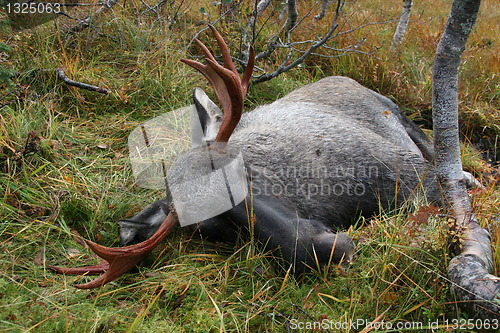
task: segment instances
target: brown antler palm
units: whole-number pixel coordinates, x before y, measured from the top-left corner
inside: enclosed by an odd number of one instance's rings
[[[104,260],[99,265],[74,268],[69,268],[53,266],[48,266],[48,268],[58,273],[78,275],[93,275],[105,272],[101,276],[87,283],[74,286],[81,289],[87,289],[96,288],[116,279],[124,273],[130,270],[143,260],[147,254],[153,250],[170,232],[178,223],[178,217],[172,209],[159,228],[152,237],[145,241],[134,245],[118,248],[112,248],[103,246],[88,240],[84,240],[91,250]]]
[[[252,47],[250,50],[250,57],[244,74],[241,80],[232,60],[227,46],[222,37],[213,26],[209,26],[213,33],[222,52],[224,66],[218,64],[214,57],[203,43],[196,39],[206,57],[207,65],[192,60],[182,59],[182,61],[201,72],[210,82],[223,108],[224,115],[221,127],[215,142],[227,142],[240,119],[243,108],[244,100],[254,66],[255,54]],[[134,245],[118,248],[106,247],[87,240],[83,240],[91,250],[104,260],[99,265],[75,268],[68,268],[51,266],[47,267],[56,272],[65,274],[88,275],[104,273],[99,277],[85,284],[76,285],[77,288],[86,289],[99,287],[117,278],[137,265],[159,244],[179,222],[173,205],[171,205],[170,212],[154,235],[146,241]]]

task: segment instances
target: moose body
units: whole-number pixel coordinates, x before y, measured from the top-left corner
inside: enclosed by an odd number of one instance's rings
[[[194,92],[195,104],[203,132],[201,142],[195,142],[195,147],[177,160],[169,172],[170,179],[182,181],[182,177],[209,173],[212,169],[201,161],[209,151],[213,159],[224,158],[233,151],[242,151],[251,189],[246,200],[227,212],[199,223],[197,227],[203,236],[234,240],[238,231],[252,230],[256,238],[272,250],[279,250],[285,260],[293,266],[295,272],[302,272],[331,261],[336,262],[349,259],[353,251],[353,243],[347,235],[334,233],[351,225],[361,216],[368,217],[381,210],[402,203],[408,199],[423,195],[430,201],[438,201],[439,195],[435,177],[428,159],[432,157],[432,146],[423,132],[401,112],[392,101],[346,77],[327,77],[315,83],[304,86],[269,105],[264,105],[244,114],[231,136],[226,151],[211,150],[204,142],[210,142],[217,133],[220,111],[200,89]],[[168,213],[168,200],[160,200],[149,206],[132,218],[120,221],[122,242],[126,244],[144,240],[154,233]],[[194,142],[200,140],[200,135],[193,135]],[[250,218],[251,210],[256,218]]]

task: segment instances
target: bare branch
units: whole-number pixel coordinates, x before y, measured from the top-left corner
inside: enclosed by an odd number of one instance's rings
[[[152,7],[147,4],[144,0],[141,0],[141,2],[148,8],[139,14],[143,15],[149,11],[153,11],[156,15],[160,15],[159,14],[156,9],[160,9],[166,4],[167,0],[162,0]]]
[[[270,4],[272,0],[260,0],[256,5],[256,16],[261,16],[263,13],[267,8]]]
[[[217,19],[212,22],[211,22],[208,24],[215,27],[219,21],[220,21],[233,11],[235,7],[241,4],[241,0],[240,2],[237,2],[234,6],[223,13]],[[209,29],[208,26],[207,26],[196,33],[192,38],[188,44],[186,48],[189,48],[194,41],[199,38],[199,37],[202,33],[208,29]]]
[[[77,21],[81,24],[84,25],[88,25],[88,23],[80,18],[74,17],[65,12],[61,11],[62,12],[57,13],[57,15],[65,16],[66,17],[73,20]]]
[[[83,30],[90,26],[90,23],[111,9],[119,0],[108,0],[104,2],[102,6],[91,15],[87,17],[87,18],[83,20],[79,20],[80,22],[76,25],[69,29],[67,33],[71,34],[82,31]]]
[[[320,40],[316,42],[306,51],[298,58],[294,61],[289,64],[287,63],[290,61],[292,49],[287,56],[285,60],[278,69],[273,72],[268,74],[264,74],[256,78],[253,82],[258,83],[266,81],[271,79],[279,75],[284,72],[289,70],[299,65],[310,55],[317,49],[325,44],[329,40],[331,39],[338,26],[338,19],[340,16],[340,12],[344,2],[342,0],[338,0],[335,15],[332,21],[330,29],[324,37]]]
[[[317,21],[321,20],[325,16],[328,6],[330,3],[330,1],[328,0],[323,0],[321,11],[319,14],[314,17],[314,20]]]
[[[278,50],[284,52],[277,55],[282,63],[270,73],[266,73],[257,66],[255,68],[258,74],[254,74],[253,83],[264,82],[298,66],[308,57],[313,55],[328,58],[334,58],[353,53],[367,55],[372,57],[378,49],[366,50],[360,47],[366,43],[366,38],[360,38],[349,46],[336,47],[330,43],[334,38],[355,32],[373,25],[384,24],[397,21],[393,19],[379,22],[368,22],[359,26],[352,27],[348,25],[348,21],[344,20],[340,23],[341,10],[345,4],[345,0],[335,0],[336,6],[329,6],[333,1],[316,0],[309,5],[307,12],[299,14],[297,10],[297,0],[291,0],[284,3],[276,3],[276,7],[273,6],[274,2],[270,0],[252,0],[253,11],[246,21],[242,22],[240,46],[240,51],[234,55],[234,61],[245,65],[248,55],[247,46],[256,42],[261,31],[265,31],[270,35],[266,44],[255,57],[257,61],[268,58]],[[317,21],[318,14],[326,17],[326,11],[332,11],[329,30],[322,36],[306,40],[301,40],[295,31],[306,24],[307,20]],[[282,23],[281,17],[276,17],[276,12],[282,10],[285,14],[283,18],[286,22]],[[317,52],[322,48],[327,52]],[[205,28],[195,35],[196,38]],[[236,4],[241,5],[242,1]]]
[[[101,6],[105,5],[105,2],[99,2],[97,3],[61,3],[60,6],[63,7],[70,7],[91,6]],[[38,2],[39,3],[44,4],[46,2]],[[33,3],[37,3],[37,2],[33,2]]]
[[[65,83],[72,86],[79,88],[104,94],[108,94],[109,90],[107,89],[91,85],[75,81],[72,80],[67,77],[63,69],[64,68],[60,68],[58,69],[57,70],[58,78],[62,80]]]
[[[278,36],[272,36],[268,41],[266,50],[257,54],[256,59],[257,60],[258,60],[269,57],[276,49],[280,47],[284,47],[284,45],[280,40]]]
[[[172,28],[176,21],[178,16],[178,14],[181,8],[185,1],[186,0],[181,0],[178,5],[176,9],[174,11],[172,16],[171,14],[171,18],[169,28],[170,29]]]
[[[159,9],[164,6],[167,1],[168,0],[161,0],[155,5],[151,7],[143,0],[141,0],[141,2],[145,7],[146,5],[147,9],[143,11],[139,14],[139,17],[149,12],[153,12],[156,16],[159,24],[161,27],[162,22],[161,21],[161,16],[158,10]]]
[[[287,3],[287,7],[288,15],[287,20],[285,26],[285,32],[287,36],[288,40],[290,37],[291,32],[296,25],[297,23],[298,16],[298,12],[296,2],[296,0],[288,0]]]

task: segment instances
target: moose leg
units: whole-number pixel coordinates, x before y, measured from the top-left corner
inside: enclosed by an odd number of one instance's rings
[[[201,238],[213,241],[232,243],[236,242],[240,237],[241,232],[237,226],[223,214],[222,216],[218,216],[206,220],[196,224],[196,230],[201,237]]]
[[[317,220],[300,218],[295,211],[287,206],[284,201],[273,196],[254,197],[251,201],[256,219],[249,219],[247,205],[244,201],[231,210],[218,217],[232,222],[242,228],[254,233],[255,238],[264,244],[266,249],[280,251],[285,260],[292,265],[294,273],[298,274],[318,268],[325,264],[347,262],[351,259],[354,251],[354,244],[350,237],[343,233],[335,233],[325,224]]]

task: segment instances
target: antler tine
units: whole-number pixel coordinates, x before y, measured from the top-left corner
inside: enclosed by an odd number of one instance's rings
[[[238,73],[230,55],[230,53],[227,45],[223,38],[217,30],[212,25],[208,25],[214,35],[221,50],[224,66],[232,72],[238,75]]]
[[[224,67],[228,69],[232,72],[238,75],[238,72],[230,55],[228,47],[223,38],[217,30],[210,24],[209,27],[213,33],[216,39],[221,50],[222,55],[223,59]],[[243,78],[241,80],[241,85],[243,88],[243,96],[245,96],[251,77],[255,63],[255,52],[253,46],[250,46],[249,57]],[[206,50],[211,56],[211,60],[215,62],[215,60],[204,44],[198,41],[206,51],[204,50],[204,53],[207,54]]]
[[[188,59],[181,59],[182,62],[195,69],[199,71],[210,83],[216,93],[217,97],[224,109],[229,106],[231,102],[230,97],[225,87],[225,83],[221,77],[217,73],[212,66],[206,65],[196,61]],[[207,56],[207,62],[209,59]]]
[[[219,65],[219,64],[207,59],[209,66],[221,77],[225,84],[226,90],[230,100],[230,104],[223,105],[224,114],[222,124],[215,140],[215,142],[222,143],[227,143],[232,133],[236,127],[241,117],[244,104],[244,98],[245,94],[238,75],[234,73],[230,70]]]
[[[215,58],[203,42],[202,43],[199,39],[195,38],[195,42],[199,45],[202,50],[202,51],[205,55],[206,58],[210,59],[215,62],[216,62],[216,60]]]
[[[90,241],[84,240],[93,252],[105,260],[98,265],[76,268],[69,268],[50,266],[46,267],[58,273],[79,275],[90,274],[98,274],[104,272],[104,274],[93,280],[84,284],[74,286],[81,289],[89,289],[99,287],[117,278],[134,267],[144,259],[146,255],[154,249],[160,241],[164,239],[179,222],[175,210],[171,206],[171,210],[159,228],[152,237],[145,241],[134,245],[118,248],[111,248],[100,245]]]
[[[247,63],[243,77],[241,81],[241,83],[243,90],[243,91],[245,97],[250,82],[253,71],[255,64],[255,52],[253,46],[250,46],[248,62]]]
[[[192,60],[188,59],[181,59],[182,62],[194,68],[200,72],[209,81],[215,92],[224,110],[230,108],[231,104],[231,98],[226,87],[226,83],[223,78],[226,73],[221,76],[217,71],[218,68],[221,67],[217,62],[215,58],[210,51],[203,42],[196,38],[195,41],[200,47],[207,61],[210,65],[203,64],[197,61]],[[227,44],[226,47],[227,50]]]
[[[228,93],[230,97],[233,102],[243,102],[244,95],[239,75],[224,67],[223,67],[216,62],[209,59],[205,59],[210,67],[215,71],[225,84]]]

